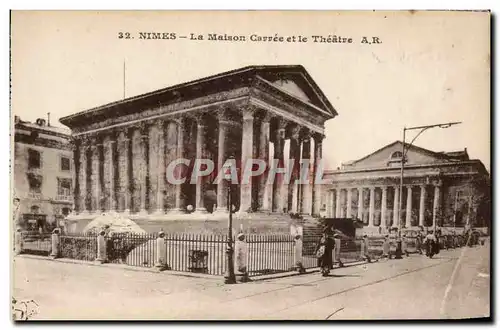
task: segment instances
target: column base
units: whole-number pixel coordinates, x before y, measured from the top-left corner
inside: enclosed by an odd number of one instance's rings
[[[195,214],[208,214],[208,213],[207,209],[203,207],[204,208],[196,208],[194,212],[192,213]]]
[[[169,210],[168,210],[167,214],[179,215],[180,214],[186,214],[187,212],[186,210],[179,208],[174,208]]]
[[[120,213],[124,216],[129,216],[131,213],[129,209],[126,209],[122,212]]]
[[[147,210],[143,209],[141,210],[136,214],[139,216],[147,216],[148,214]]]
[[[156,216],[160,215],[164,215],[165,213],[166,212],[162,209],[156,209],[152,214],[152,215],[156,215]]]

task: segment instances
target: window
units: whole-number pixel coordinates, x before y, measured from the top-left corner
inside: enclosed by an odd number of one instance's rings
[[[61,157],[60,168],[61,171],[70,171],[71,166],[70,165],[70,159],[67,157]]]
[[[398,151],[396,151],[392,153],[391,158],[392,159],[401,159],[403,155],[402,152]]]
[[[63,196],[71,196],[71,190],[72,180],[67,178],[58,178],[58,195]]]
[[[35,168],[41,168],[41,155],[39,151],[31,149],[28,149],[28,168],[32,169]]]
[[[42,176],[41,175],[37,175],[30,173],[27,174],[28,177],[29,189],[31,193],[41,193],[42,180]]]

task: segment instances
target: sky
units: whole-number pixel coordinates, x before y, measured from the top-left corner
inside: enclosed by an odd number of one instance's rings
[[[446,129],[429,129],[416,140],[415,145],[435,151],[454,151],[466,148],[471,158],[481,160],[490,171],[490,21],[488,13],[468,12],[235,12],[185,13],[163,12],[13,12],[11,31],[11,111],[22,119],[32,121],[51,113],[51,123],[56,126],[61,117],[121,99],[124,94],[123,66],[126,62],[125,93],[128,97],[249,65],[302,64],[338,111],[338,116],[326,122],[323,155],[327,169],[334,169],[343,162],[360,158],[402,137],[403,127],[407,127],[449,122],[463,123]],[[165,32],[180,35],[222,33],[248,36],[252,34],[290,36],[334,35],[353,38],[353,44],[315,43],[215,42],[211,41],[118,39],[119,32],[138,36],[138,32]],[[369,45],[360,43],[363,36],[379,38],[382,43]],[[414,138],[411,132],[407,139]]]

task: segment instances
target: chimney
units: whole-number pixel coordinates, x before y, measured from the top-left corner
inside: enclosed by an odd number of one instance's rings
[[[47,126],[50,126],[50,112],[47,113],[48,118],[47,122]]]
[[[14,123],[17,124],[20,122],[20,117],[16,115],[15,117],[14,115]]]

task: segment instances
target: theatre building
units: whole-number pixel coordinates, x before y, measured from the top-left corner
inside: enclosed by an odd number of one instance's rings
[[[133,220],[146,230],[174,230],[227,227],[229,191],[236,212],[235,217],[236,226],[248,228],[282,225],[288,229],[289,212],[318,216],[321,206],[321,190],[314,184],[305,186],[284,184],[282,174],[271,184],[266,184],[267,174],[257,177],[245,184],[232,185],[230,191],[226,181],[215,183],[215,178],[225,160],[234,155],[237,164],[245,164],[248,159],[257,158],[267,162],[270,158],[279,159],[283,164],[285,155],[298,159],[305,158],[311,161],[310,176],[314,175],[320,161],[325,122],[338,114],[303,66],[287,66],[251,66],[185,83],[108,104],[61,118],[60,122],[72,130],[76,148],[74,152],[76,215],[68,218],[81,226],[103,212],[117,213]],[[180,158],[191,159],[191,168],[195,159],[210,159],[217,165],[213,175],[199,178],[195,183],[173,184],[166,179],[166,169],[169,163]]]
[[[23,121],[15,115],[14,132],[14,158],[11,164],[11,170],[13,174],[13,195],[20,200],[19,209],[15,214],[17,224],[24,229],[38,230],[40,226],[45,230],[49,230],[72,211],[73,205],[72,159],[73,155],[70,144],[70,131],[64,128],[51,126],[47,120],[40,118],[34,123]]]
[[[450,152],[436,152],[415,146],[409,146],[405,159],[402,159],[402,141],[396,141],[358,160],[343,164],[338,170],[325,172],[325,177],[328,183],[325,187],[324,215],[330,217],[342,217],[357,218],[363,221],[365,231],[384,232],[391,227],[409,228],[418,226],[429,227],[463,227],[468,224],[475,227],[489,227],[491,202],[490,197],[490,179],[489,174],[480,160],[470,159],[467,150]],[[403,190],[400,190],[402,161],[404,162]],[[400,208],[399,200],[403,201]]]

